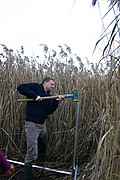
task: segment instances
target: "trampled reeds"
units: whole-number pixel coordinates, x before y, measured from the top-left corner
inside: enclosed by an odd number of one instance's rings
[[[78,89],[80,103],[79,116],[77,145],[76,162],[78,165],[78,172],[79,174],[78,179],[120,179],[120,120],[120,77],[119,64],[117,61],[117,67],[112,65],[116,63],[116,59],[112,55],[109,64],[108,71],[104,71],[104,66],[100,69],[93,65],[91,70],[86,70],[80,58],[75,56],[78,65],[74,65],[74,60],[71,50],[64,51],[61,47],[61,52],[58,57],[54,56],[48,57],[45,51],[45,60],[41,63],[34,58],[25,57],[22,53],[15,53],[5,47],[4,48],[4,52],[1,56],[0,67],[0,78],[1,86],[0,97],[1,95],[0,107],[1,111],[0,116],[0,147],[8,158],[19,161],[24,161],[26,150],[26,145],[24,128],[25,118],[25,103],[21,102],[17,102],[17,98],[23,98],[17,91],[16,86],[21,83],[35,81],[41,83],[44,76],[48,75],[53,77],[55,81],[55,89],[53,94],[66,94],[71,93],[74,88]],[[58,108],[55,113],[50,116],[46,121],[48,142],[47,157],[48,161],[53,167],[72,170],[73,156],[73,151],[75,130],[76,112],[76,103],[72,102],[72,99],[67,99],[60,103]],[[60,59],[64,59],[63,63]]]

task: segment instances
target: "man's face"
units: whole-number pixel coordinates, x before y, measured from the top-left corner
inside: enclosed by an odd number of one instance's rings
[[[44,86],[46,93],[48,91],[52,91],[54,87],[54,82],[55,81],[51,80],[48,82],[44,82]]]

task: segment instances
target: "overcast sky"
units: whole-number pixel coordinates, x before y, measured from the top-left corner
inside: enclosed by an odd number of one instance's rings
[[[1,25],[0,32],[0,44],[4,44],[10,49],[16,50],[20,50],[20,46],[23,45],[25,49],[25,53],[32,53],[32,51],[37,55],[39,55],[39,44],[47,44],[48,47],[55,49],[59,45],[66,44],[70,46],[73,52],[78,54],[82,58],[87,57],[90,61],[93,60],[92,54],[95,44],[99,38],[101,34],[102,30],[102,25],[99,12],[98,10],[98,6],[94,7],[91,6],[92,0],[33,0],[0,0],[0,21]],[[94,55],[94,61],[96,61],[99,56],[99,49]],[[105,9],[105,1],[102,9]]]

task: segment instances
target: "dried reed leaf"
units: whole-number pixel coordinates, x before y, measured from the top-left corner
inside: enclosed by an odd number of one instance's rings
[[[108,42],[103,51],[103,57],[104,55],[104,54],[107,48],[108,47],[111,40],[113,36],[113,34],[117,26],[117,24],[116,22],[113,28],[112,32],[108,41]]]
[[[117,31],[113,36],[110,43],[108,53],[110,53],[111,47],[114,42],[115,38],[117,34]]]

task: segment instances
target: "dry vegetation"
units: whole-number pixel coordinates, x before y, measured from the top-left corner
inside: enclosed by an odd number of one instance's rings
[[[79,174],[78,179],[114,179],[120,176],[119,158],[120,154],[120,136],[119,127],[120,109],[119,111],[120,103],[120,77],[119,62],[116,58],[111,56],[111,60],[109,62],[108,72],[104,74],[104,67],[99,68],[92,65],[92,69],[88,71],[85,69],[79,57],[75,56],[79,66],[75,66],[72,58],[73,56],[70,49],[64,50],[61,46],[61,51],[59,55],[59,59],[66,59],[66,63],[61,63],[56,56],[47,56],[48,48],[45,54],[45,59],[42,64],[41,64],[33,58],[30,59],[21,53],[15,54],[10,50],[3,46],[4,53],[1,54],[0,71],[1,89],[0,93],[1,97],[0,106],[1,110],[0,119],[0,147],[8,158],[11,159],[24,162],[24,158],[26,150],[25,134],[24,130],[25,114],[25,103],[16,102],[22,96],[17,92],[16,88],[19,83],[35,81],[40,83],[43,77],[47,75],[52,76],[55,80],[55,85],[56,83],[54,94],[59,93],[63,94],[70,93],[73,88],[77,88],[79,93],[80,107],[79,116],[78,137],[77,154],[76,163],[79,167]],[[65,100],[67,101],[61,102],[56,112],[47,119],[47,126],[48,132],[47,132],[49,144],[48,146],[47,155],[48,162],[55,168],[71,171],[73,162],[73,148],[75,128],[76,104],[70,99]]]
[[[93,180],[115,180],[120,179],[120,77],[119,44],[116,49],[112,49],[112,45],[114,45],[114,40],[117,33],[115,26],[111,34],[109,42],[103,51],[104,52],[103,57],[99,64],[92,64],[90,70],[86,70],[81,60],[77,55],[73,55],[70,48],[67,45],[65,49],[60,46],[61,52],[58,54],[54,51],[50,54],[48,47],[44,45],[44,53],[45,57],[42,63],[39,61],[39,57],[35,58],[33,57],[29,58],[24,56],[23,47],[21,48],[21,52],[15,53],[3,45],[3,52],[0,56],[1,57],[0,66],[0,76],[1,86],[0,95],[1,99],[0,104],[0,147],[8,158],[13,160],[22,161],[23,163],[26,151],[26,147],[24,127],[25,117],[25,103],[21,103],[16,100],[22,96],[16,90],[17,85],[23,82],[28,82],[35,81],[40,83],[44,76],[48,75],[53,77],[55,80],[55,87],[54,94],[62,93],[61,94],[71,93],[73,88],[77,88],[79,93],[80,106],[79,113],[78,138],[77,143],[77,151],[76,164],[78,164],[78,172],[79,174],[78,179]],[[73,157],[73,149],[75,128],[76,104],[70,99],[67,100],[59,104],[59,107],[55,113],[49,117],[46,122],[47,126],[48,145],[47,154],[48,165],[50,165],[54,168],[68,171],[72,171]],[[58,177],[52,174],[52,179],[59,179]],[[64,175],[61,179],[64,179],[68,179]],[[20,172],[20,167],[16,167]],[[77,65],[73,64],[76,60]],[[96,44],[98,45],[99,40]]]

